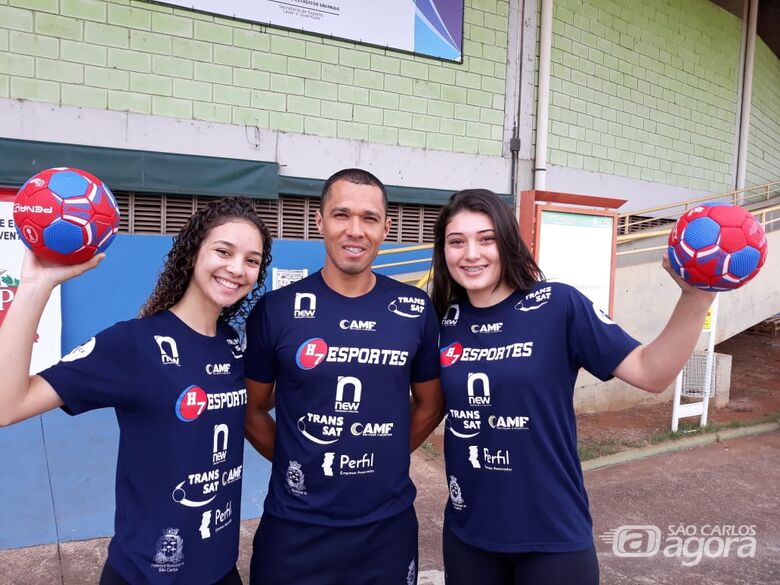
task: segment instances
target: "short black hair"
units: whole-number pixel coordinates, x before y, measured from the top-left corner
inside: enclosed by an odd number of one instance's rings
[[[339,171],[330,176],[323,185],[320,202],[320,213],[324,208],[327,199],[330,194],[330,190],[333,184],[340,180],[359,185],[369,185],[379,188],[382,194],[382,200],[385,213],[387,213],[388,205],[388,201],[386,189],[383,183],[373,174],[365,170],[357,168],[347,168]]]

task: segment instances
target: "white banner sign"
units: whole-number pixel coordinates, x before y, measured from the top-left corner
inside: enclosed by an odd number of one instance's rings
[[[464,0],[164,0],[162,3],[255,22],[407,51],[458,62],[462,62],[462,48]]]
[[[0,328],[20,283],[20,275],[25,246],[19,239],[13,223],[13,197],[0,192]],[[33,348],[30,373],[37,373],[60,360],[61,352],[61,318],[60,287],[56,287],[44,311],[37,332],[37,338]]]
[[[276,290],[283,287],[303,279],[308,276],[308,268],[296,269],[275,268],[275,266],[272,270],[272,290]]]
[[[558,212],[543,210],[541,214],[538,263],[547,280],[564,282],[573,286],[590,299],[603,312],[610,314],[613,252],[614,248],[613,235],[613,218],[609,216]]]

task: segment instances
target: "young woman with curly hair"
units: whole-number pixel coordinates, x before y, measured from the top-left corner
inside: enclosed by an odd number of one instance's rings
[[[434,280],[432,298],[442,322],[440,336],[441,382],[446,402],[445,465],[450,496],[445,512],[443,542],[446,585],[597,585],[599,578],[590,514],[577,448],[573,393],[578,371],[583,367],[604,381],[614,376],[649,392],[661,392],[674,378],[692,352],[713,294],[688,286],[663,263],[682,291],[667,326],[653,342],[641,346],[581,293],[567,284],[546,281],[523,241],[510,208],[495,194],[482,188],[456,192],[442,210],[434,229]]]
[[[116,481],[115,531],[100,581],[101,585],[147,584],[230,585],[242,583],[235,566],[238,553],[244,418],[246,399],[241,341],[229,322],[248,314],[252,297],[260,293],[270,260],[271,236],[248,199],[234,197],[216,200],[194,214],[175,239],[158,281],[139,318],[114,324],[72,351],[57,364],[33,376],[28,375],[34,336],[44,307],[54,287],[99,265],[103,254],[75,267],[47,263],[27,252],[23,262],[20,288],[0,331],[0,369],[5,375],[0,392],[0,425],[9,425],[58,407],[72,415],[103,407],[115,408],[120,431]]]

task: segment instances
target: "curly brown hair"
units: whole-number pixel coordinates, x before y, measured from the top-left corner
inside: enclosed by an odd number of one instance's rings
[[[258,228],[262,238],[262,258],[256,286],[247,296],[234,304],[223,309],[220,314],[220,319],[228,323],[239,323],[245,320],[254,304],[264,291],[264,283],[271,260],[271,250],[272,238],[269,230],[257,215],[251,200],[244,197],[228,197],[214,200],[191,216],[187,223],[174,238],[172,246],[165,258],[165,263],[152,293],[140,310],[140,317],[150,316],[170,308],[180,301],[190,283],[193,273],[194,266],[200,247],[210,230],[232,220],[244,221]]]

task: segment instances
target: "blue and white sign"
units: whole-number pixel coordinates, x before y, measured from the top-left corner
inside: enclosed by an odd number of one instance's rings
[[[291,29],[326,35],[368,44],[397,49],[457,62],[462,62],[462,49],[464,0],[254,0],[250,2],[243,0],[164,0],[163,3],[215,14]]]

